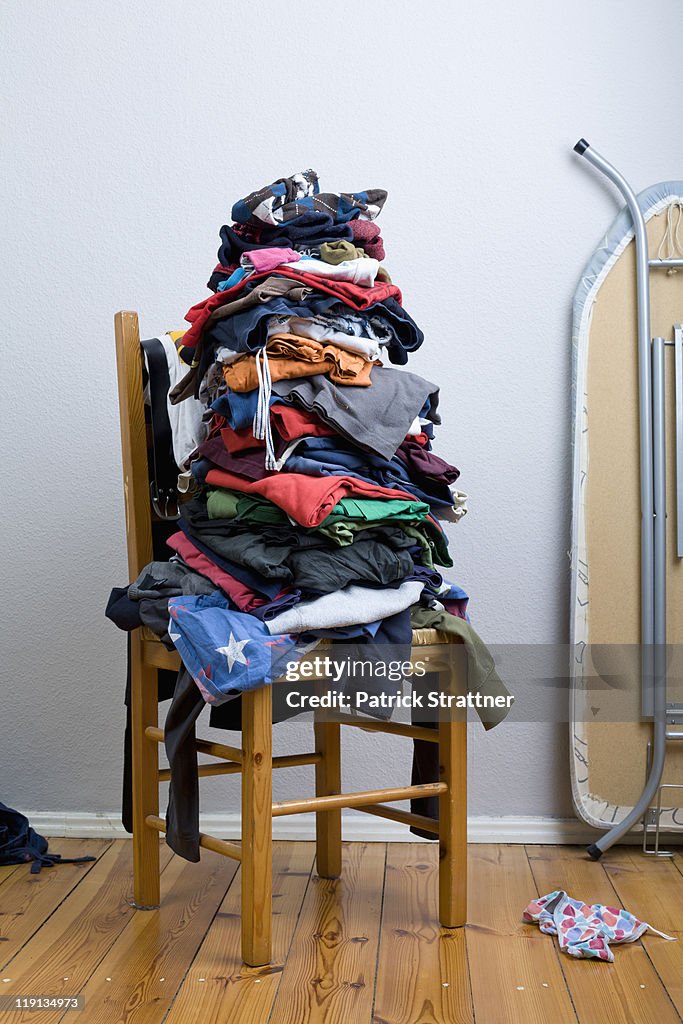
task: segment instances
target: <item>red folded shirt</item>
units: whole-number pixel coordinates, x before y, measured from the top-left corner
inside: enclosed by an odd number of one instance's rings
[[[288,442],[304,437],[337,436],[335,429],[322,421],[316,414],[285,403],[277,403],[270,408],[271,425],[281,440]],[[234,430],[222,419],[223,426],[212,434],[220,433],[226,450],[231,454],[265,447],[265,442],[254,438],[252,428],[246,427]]]
[[[400,304],[402,298],[400,290],[397,286],[382,281],[369,288],[348,282],[328,279],[301,271],[294,271],[290,265],[282,265],[275,270],[279,276],[287,276],[317,290],[331,294],[353,309],[362,310],[389,297],[395,297]],[[214,293],[192,307],[184,317],[191,325],[183,337],[183,346],[189,348],[196,347],[205,324],[213,311],[220,306],[237,298],[244,288],[246,281],[252,282],[272,275],[272,271],[252,274],[248,278],[229,289]]]
[[[281,276],[286,276],[303,282],[313,288],[337,296],[346,304],[360,310],[391,297],[396,298],[400,305],[402,301],[402,295],[398,286],[385,282],[376,282],[373,286],[369,287],[339,280],[330,279],[306,272],[301,264],[287,264],[278,267],[275,272]]]
[[[394,488],[385,488],[359,479],[341,476],[311,476],[304,474],[283,472],[270,475],[261,480],[247,481],[239,476],[221,469],[212,469],[207,473],[206,484],[227,488],[244,493],[257,494],[271,501],[304,527],[315,527],[321,524],[330,513],[341,498],[352,495],[365,498],[415,500],[414,496]]]
[[[270,407],[270,416],[271,424],[281,438],[286,441],[291,441],[302,437],[311,436],[319,437],[328,436],[336,436],[337,432],[334,428],[322,421],[315,413],[301,409],[290,404],[279,402]]]
[[[245,427],[238,430],[233,429],[226,423],[219,432],[226,450],[231,454],[236,454],[240,452],[252,450],[265,447],[265,441],[254,438],[252,427]]]

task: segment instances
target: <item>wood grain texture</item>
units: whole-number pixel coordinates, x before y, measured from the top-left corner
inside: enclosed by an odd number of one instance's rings
[[[342,875],[337,881],[312,876],[304,901],[295,936],[287,960],[270,1024],[344,1024],[369,1022],[371,1018],[385,860],[384,844],[353,844],[342,846]]]
[[[199,847],[239,861],[242,857],[242,849],[240,845],[200,832],[198,832]],[[149,815],[146,820],[147,826],[158,832],[166,833],[166,820],[158,816]]]
[[[577,1020],[565,983],[554,944],[533,925],[522,924],[521,914],[531,898],[540,894],[535,884],[524,848],[519,846],[474,845],[469,848],[470,875],[468,924],[466,937],[475,1019],[490,1024],[567,1024]]]
[[[605,964],[596,960],[582,961],[561,954],[559,960],[579,1021],[588,1024],[677,1024],[679,1017],[641,942],[614,947],[617,969],[606,969]],[[577,899],[614,906],[619,904],[619,898],[601,862],[590,861],[582,848],[528,847],[529,861],[538,891],[542,894],[561,888]]]
[[[576,1020],[583,1024],[666,1024],[679,1020],[673,1004],[681,1004],[682,936],[672,944],[652,934],[641,943],[617,947],[614,965],[561,957],[555,939],[521,923],[521,911],[530,897],[562,885],[578,896],[623,905],[654,925],[675,934],[680,912],[683,862],[646,860],[637,850],[613,849],[599,865],[584,859],[583,850],[557,847],[471,847],[470,922],[466,929],[446,930],[438,926],[438,854],[436,844],[389,844],[385,869],[383,845],[346,844],[343,848],[343,876],[335,882],[311,875],[315,844],[274,843],[273,963],[252,969],[241,963],[240,872],[232,861],[205,855],[199,865],[185,863],[161,846],[163,904],[158,912],[136,913],[130,908],[132,842],[113,842],[55,906],[46,897],[54,881],[37,886],[29,903],[35,929],[2,973],[1,994],[85,994],[84,1024],[156,1024],[166,1019],[171,1024],[297,1024],[322,1021],[331,1024],[500,1024],[546,1024]],[[67,1024],[71,1017],[59,1011],[21,1014],[0,1011],[0,1024]],[[33,884],[23,871],[7,874],[3,890]],[[5,904],[0,895],[0,922],[4,906],[14,907],[12,928],[21,927],[20,900]],[[78,841],[55,841],[53,846],[72,853]]]
[[[316,764],[318,755],[314,753],[304,753],[288,755],[274,756],[272,760],[272,768],[276,769]],[[241,763],[221,762],[217,763],[203,764],[198,765],[198,771],[199,777],[209,777],[232,774],[240,774],[242,770]],[[158,775],[160,781],[168,781],[170,777],[170,769],[160,769]]]
[[[315,788],[316,796],[327,796],[341,793],[341,731],[339,723],[321,721],[316,718],[314,722],[315,747],[321,758],[315,769]],[[338,878],[341,871],[341,841],[342,835],[341,808],[316,812],[316,866],[318,875],[327,878]]]
[[[237,870],[237,864],[210,852],[202,856],[200,864],[192,864],[174,856],[163,875],[163,899],[159,910],[147,913],[136,913],[108,951],[82,991],[86,1006],[85,1012],[88,1024],[159,1024],[167,1011],[185,975],[188,963],[192,961]]]
[[[392,807],[384,804],[356,807],[357,811],[391,820],[417,828],[437,836],[439,832],[438,822],[433,818]]]
[[[128,561],[129,578],[133,580],[152,559],[152,538],[147,441],[142,374],[142,354],[137,313],[122,310],[114,316],[115,333]],[[134,897],[136,905],[142,908],[159,905],[159,838],[144,824],[147,815],[158,815],[158,764],[157,747],[144,735],[145,726],[157,724],[158,712],[156,669],[144,659],[144,642],[139,629],[132,632],[130,638],[132,778],[134,864]]]
[[[119,311],[114,317],[124,487],[129,573],[131,580],[135,579],[143,567],[152,560],[151,506],[150,501],[147,444],[142,377],[142,356],[137,312]]]
[[[137,907],[143,909],[158,906],[160,901],[160,883],[159,842],[157,834],[147,824],[148,816],[157,817],[159,812],[158,763],[158,746],[145,733],[145,728],[158,720],[158,694],[156,670],[143,663],[139,630],[134,630],[130,636],[131,724],[134,878],[134,900]]]
[[[88,873],[9,964],[3,975],[11,980],[1,986],[4,996],[32,994],[61,996],[79,994],[105,954],[135,913],[132,904],[132,842],[120,839],[112,844]],[[28,1011],[0,1014],[1,1024],[55,1024],[62,1016],[61,1011]],[[163,848],[160,860],[165,867],[171,856],[170,850]]]
[[[251,966],[261,966],[268,963],[271,955],[272,905],[272,691],[268,685],[242,694],[242,850],[241,873],[242,897],[242,953],[244,961]]]
[[[346,807],[353,807],[388,801],[404,800],[440,794],[446,791],[446,783],[441,782],[410,786],[355,792],[329,796],[301,798],[272,803],[272,817],[303,813],[313,810],[323,810]]]
[[[644,947],[679,1014],[683,1019],[683,875],[672,860],[645,856],[627,847],[610,849],[601,862],[616,891],[620,905],[659,930],[676,937],[678,941],[670,942],[653,934],[646,933],[641,940]]]
[[[248,968],[242,961],[240,938],[241,880],[239,871],[231,886],[183,983],[179,993],[164,1024],[186,1024],[193,1019],[206,1024],[226,1024],[232,1020],[243,1024],[260,1024],[267,1021],[280,984],[283,968],[297,923],[302,901],[309,881],[314,855],[314,844],[278,842],[273,846],[273,934],[272,963],[260,968]]]
[[[0,868],[0,887],[2,887],[17,870],[22,865],[2,865]]]
[[[390,844],[388,849],[373,1024],[472,1024],[474,1019],[468,970],[465,929],[445,930],[440,928],[438,917],[438,851],[434,845],[419,844]]]
[[[142,652],[145,663],[152,667],[174,671],[178,671],[182,663],[179,654],[175,651],[171,651],[164,647],[157,638],[153,641],[143,635],[142,644]]]
[[[195,741],[196,748],[199,752],[241,764],[242,760],[242,749],[234,746],[198,738]],[[164,730],[154,725],[148,725],[145,730],[146,737],[157,744],[164,744],[165,740],[165,735]]]
[[[456,927],[464,925],[467,920],[467,722],[444,719],[439,724],[439,779],[447,784],[448,790],[439,797],[439,920],[444,927]]]
[[[44,869],[39,874],[31,875],[29,864],[24,864],[10,874],[0,896],[0,967],[4,968],[49,916],[88,873],[94,866],[94,861],[78,864],[66,864]],[[50,851],[69,858],[89,855],[101,857],[111,844],[111,840],[56,839],[50,841]]]

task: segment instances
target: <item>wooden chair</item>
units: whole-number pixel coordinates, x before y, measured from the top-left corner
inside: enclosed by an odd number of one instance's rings
[[[466,721],[442,721],[437,729],[349,717],[342,724],[439,743],[440,782],[432,784],[341,794],[340,723],[317,721],[314,725],[315,751],[272,757],[272,692],[268,685],[242,695],[242,748],[197,739],[197,750],[220,760],[199,767],[200,776],[242,773],[241,845],[202,834],[199,845],[241,862],[242,956],[248,966],[266,965],[271,959],[271,930],[272,818],[315,810],[317,871],[321,877],[337,878],[341,870],[341,808],[350,807],[439,835],[439,920],[447,928],[465,925],[467,912],[466,787],[467,780]],[[157,745],[165,739],[158,726],[157,669],[179,669],[179,655],[166,649],[151,632],[139,628],[131,634],[131,668],[134,879],[134,904],[139,909],[155,909],[160,903],[159,832],[165,832],[165,820],[159,816],[159,782],[169,779],[169,769],[159,769]],[[129,573],[132,580],[152,558],[152,523],[139,325],[136,312],[117,312],[115,323]],[[315,765],[315,796],[272,803],[272,770],[306,764]],[[438,665],[433,652],[445,649],[448,639],[432,630],[418,630],[413,633],[413,648],[441,645],[430,650],[431,666],[441,673],[442,687],[463,688],[446,656]],[[437,794],[439,798],[439,821],[384,805],[386,801],[398,801]]]

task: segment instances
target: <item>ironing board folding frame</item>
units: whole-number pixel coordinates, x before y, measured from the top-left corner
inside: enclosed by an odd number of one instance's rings
[[[649,259],[645,220],[636,195],[624,177],[583,138],[573,149],[610,180],[622,195],[632,218],[636,249],[636,280],[638,359],[641,539],[641,684],[643,717],[653,717],[653,733],[649,771],[641,796],[623,819],[587,848],[589,855],[596,860],[645,817],[659,790],[665,765],[667,737],[666,602],[666,507],[664,338],[651,339],[649,270],[683,265],[680,259]],[[680,382],[677,377],[676,392],[680,395]],[[683,483],[683,477],[678,476],[679,489]]]
[[[388,722],[353,720],[342,724],[439,743],[439,782],[349,793],[341,792],[340,723],[315,719],[313,751],[276,757],[272,753],[272,689],[266,685],[242,694],[242,744],[240,748],[205,740],[196,740],[197,751],[217,757],[216,763],[199,765],[199,777],[239,773],[242,777],[241,844],[201,834],[200,846],[241,862],[242,957],[249,966],[263,966],[271,961],[272,825],[273,817],[315,811],[317,874],[332,879],[341,874],[341,809],[347,807],[429,831],[439,837],[439,921],[447,929],[465,925],[467,913],[467,721],[442,719],[437,730]],[[178,653],[167,650],[152,633],[141,627],[131,632],[130,653],[132,738],[134,905],[141,910],[156,909],[160,903],[159,834],[167,825],[159,815],[159,783],[169,779],[169,769],[159,769],[157,749],[165,734],[158,726],[157,669],[179,670],[181,663]],[[115,322],[129,575],[133,580],[152,559],[152,511],[149,486],[148,444],[143,395],[141,347],[137,313],[117,312]],[[459,658],[448,657],[449,644],[458,641],[431,629],[413,630],[412,648],[430,661],[430,670],[440,673],[442,690],[462,694],[466,689]],[[272,803],[272,769],[314,764],[316,796]],[[389,802],[438,795],[439,821],[384,805]]]

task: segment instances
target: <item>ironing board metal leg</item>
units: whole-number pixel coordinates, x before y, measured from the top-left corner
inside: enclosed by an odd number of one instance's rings
[[[134,881],[134,904],[139,909],[156,909],[160,902],[159,836],[146,823],[147,815],[159,816],[158,768],[158,754],[157,743],[146,737],[145,730],[148,726],[157,724],[158,706],[156,670],[143,663],[140,633],[136,630],[131,635],[131,701],[132,759],[133,839]]]
[[[272,898],[272,691],[269,685],[242,694],[242,751],[243,761],[242,784],[242,830],[241,897],[242,957],[249,966],[262,966],[269,963],[271,958]]]
[[[326,796],[341,793],[341,770],[340,725],[336,722],[315,721],[314,727],[316,752],[321,755],[321,761],[316,766],[316,796]],[[341,873],[341,808],[316,813],[316,860],[318,876],[328,878],[338,878]]]

